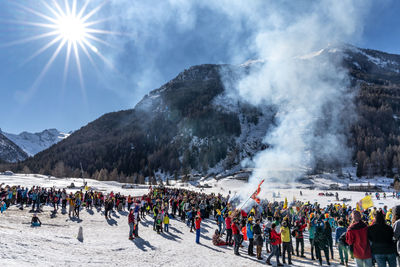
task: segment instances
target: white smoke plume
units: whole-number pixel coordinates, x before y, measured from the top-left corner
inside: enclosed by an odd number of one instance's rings
[[[243,192],[243,197],[255,189],[261,179],[276,180],[286,183],[294,181],[316,167],[317,162],[321,159],[326,162],[340,164],[349,163],[351,152],[346,143],[349,126],[354,118],[353,92],[349,91],[349,81],[347,73],[340,65],[342,55],[340,50],[344,43],[353,42],[359,37],[362,31],[363,16],[368,9],[368,3],[364,1],[310,1],[297,12],[298,6],[290,5],[282,12],[281,5],[276,11],[273,7],[259,28],[254,40],[254,48],[259,59],[265,60],[263,65],[254,69],[249,75],[239,81],[234,88],[229,89],[238,91],[240,97],[256,105],[263,104],[272,105],[277,108],[276,127],[266,135],[264,141],[271,146],[257,155],[254,160],[255,169],[251,177],[247,192]]]

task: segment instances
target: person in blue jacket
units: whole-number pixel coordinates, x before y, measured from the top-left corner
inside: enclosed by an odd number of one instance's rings
[[[0,210],[2,214],[7,208],[7,206],[5,202],[3,201],[1,201],[0,204]]]
[[[255,256],[255,254],[253,252],[253,243],[254,239],[253,228],[253,217],[249,217],[246,226],[246,230],[248,241],[249,239],[248,254],[250,256]]]
[[[343,265],[348,265],[348,246],[345,240],[347,229],[348,228],[344,227],[344,222],[341,220],[340,219],[338,223],[339,227],[337,229],[336,227],[335,237],[336,243],[338,246],[339,253],[340,259],[340,264]]]
[[[38,218],[36,213],[35,213],[32,218],[31,222],[31,226],[34,227],[36,227],[41,226],[41,222],[39,218]]]

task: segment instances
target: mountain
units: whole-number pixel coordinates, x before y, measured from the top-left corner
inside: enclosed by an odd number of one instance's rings
[[[5,136],[0,132],[0,161],[7,162],[13,162],[22,161],[29,157],[28,156],[28,155],[14,143]]]
[[[107,178],[110,171],[110,178],[131,176],[129,181],[142,180],[146,176],[153,176],[156,171],[172,174],[187,174],[193,171],[204,173],[219,173],[225,170],[239,170],[241,161],[247,158],[251,158],[259,151],[268,148],[263,139],[268,130],[273,126],[276,111],[270,106],[255,107],[240,101],[233,101],[225,90],[222,80],[228,78],[235,79],[247,73],[249,69],[263,63],[261,60],[238,66],[206,64],[192,67],[182,72],[174,79],[145,96],[133,109],[106,114],[85,126],[57,144],[16,166],[17,170],[26,165],[35,172],[56,174],[60,176],[79,175],[80,162],[91,177],[102,179]],[[392,175],[400,169],[400,56],[369,49],[363,49],[348,45],[337,47],[329,47],[307,56],[307,58],[326,56],[332,60],[343,60],[339,63],[350,73],[351,89],[356,95],[356,110],[358,118],[347,137],[349,145],[354,149],[353,159],[359,175]]]
[[[68,137],[70,134],[63,133],[55,129],[47,129],[41,132],[35,133],[23,132],[19,134],[14,134],[2,132],[0,128],[0,133],[1,133],[17,145],[30,156],[37,154],[37,153],[46,149],[64,139]]]

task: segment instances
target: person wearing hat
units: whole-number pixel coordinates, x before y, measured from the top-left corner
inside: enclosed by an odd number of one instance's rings
[[[350,225],[346,234],[346,242],[352,249],[355,260],[357,267],[372,267],[372,256],[370,244],[368,238],[368,230],[367,226],[361,219],[361,213],[355,209],[352,214],[352,224]]]
[[[253,233],[253,217],[249,217],[246,226],[246,231],[247,237],[249,241],[248,250],[248,255],[251,256],[255,256],[253,250],[254,242]]]

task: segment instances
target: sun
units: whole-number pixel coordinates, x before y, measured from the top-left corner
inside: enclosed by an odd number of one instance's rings
[[[56,24],[57,28],[59,34],[65,41],[73,43],[74,42],[82,42],[84,39],[87,33],[87,29],[84,22],[79,18],[78,17],[71,14],[71,15],[64,16],[59,18]]]
[[[115,48],[102,38],[101,35],[115,35],[121,33],[104,30],[98,27],[103,23],[111,19],[109,18],[103,18],[93,19],[108,1],[104,1],[99,4],[89,7],[90,0],[37,0],[35,8],[29,6],[25,3],[23,4],[16,1],[11,2],[20,10],[33,15],[34,21],[12,21],[15,23],[38,28],[44,32],[21,40],[14,41],[4,45],[19,45],[43,39],[47,40],[41,47],[24,61],[21,65],[23,65],[42,54],[53,47],[54,51],[36,79],[32,88],[36,88],[62,50],[66,51],[63,79],[63,86],[67,77],[71,59],[73,57],[76,63],[79,79],[83,93],[85,95],[83,74],[81,64],[81,54],[85,54],[87,58],[96,70],[98,69],[94,60],[94,56],[99,58],[112,68],[112,64],[103,56],[97,47],[99,44]]]

